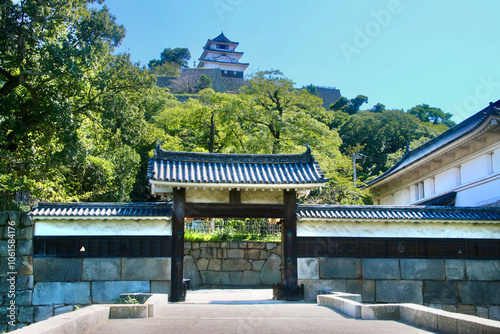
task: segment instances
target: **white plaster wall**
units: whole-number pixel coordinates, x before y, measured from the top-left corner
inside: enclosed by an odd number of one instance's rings
[[[203,68],[219,68],[219,65],[218,64],[206,63],[203,66]]]
[[[409,192],[409,188],[406,188],[396,192],[394,195],[394,205],[405,205],[409,203],[410,196]]]
[[[492,158],[491,154],[485,154],[481,156],[466,162],[461,165],[461,184],[465,184],[474,180],[490,175],[492,172],[492,163],[491,158]]]
[[[244,204],[284,204],[284,196],[283,191],[273,190],[275,191],[267,191],[269,190],[263,191],[258,189],[254,191],[250,189],[248,190],[241,190],[241,202]]]
[[[207,189],[203,190],[203,189],[194,189],[186,189],[186,193],[185,198],[186,202],[205,203],[229,203],[230,199],[229,190],[225,189],[226,190],[213,189],[215,190]]]
[[[394,203],[394,196],[392,195],[388,195],[390,196],[386,196],[380,199],[380,205],[393,205]]]
[[[493,173],[499,173],[500,171],[500,148],[495,150],[492,156],[492,161]]]
[[[434,178],[428,178],[424,180],[424,198],[430,197],[431,196],[435,194],[435,185]]]
[[[438,194],[451,190],[458,186],[460,183],[460,169],[456,167],[457,168],[452,168],[436,175],[435,178],[435,193]]]
[[[415,202],[418,198],[418,185],[416,184],[409,186],[409,202]]]
[[[500,223],[496,224],[448,223],[449,224],[438,223],[384,222],[321,221],[309,220],[301,220],[297,225],[297,235],[300,237],[353,237],[408,238],[477,238],[479,239],[500,238]]]
[[[461,189],[457,193],[456,199],[455,206],[482,206],[494,203],[500,199],[500,178],[498,178],[488,182],[482,183]]]
[[[172,228],[170,220],[166,219],[73,219],[42,219],[36,218],[34,235],[37,236],[170,236]]]

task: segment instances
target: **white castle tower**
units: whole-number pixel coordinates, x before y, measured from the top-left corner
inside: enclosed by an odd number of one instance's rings
[[[203,49],[204,50],[199,60],[198,68],[220,68],[222,77],[244,78],[244,72],[249,64],[238,62],[244,53],[235,51],[236,47],[240,44],[238,42],[234,42],[225,37],[222,31],[220,35],[213,39],[209,39]]]

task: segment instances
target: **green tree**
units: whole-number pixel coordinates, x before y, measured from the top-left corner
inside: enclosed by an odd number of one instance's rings
[[[149,67],[153,74],[157,75],[158,76],[165,76],[178,77],[179,75],[179,65],[176,64],[171,62],[165,62],[161,64],[152,64]]]
[[[418,139],[422,137],[432,138],[443,131],[443,129],[431,126],[421,123],[419,119],[401,110],[388,110],[381,113],[375,113],[367,111],[361,112],[351,116],[339,129],[339,133],[342,140],[341,152],[344,154],[349,154],[350,150],[359,145],[363,146],[362,152],[367,157],[360,161],[360,174],[361,178],[378,174],[384,171],[388,155],[406,147],[407,143]]]
[[[435,125],[443,125],[449,128],[454,126],[457,124],[451,120],[452,114],[443,112],[441,109],[432,107],[426,104],[421,104],[423,105],[418,105],[408,110],[408,113],[417,116],[421,122],[429,122]]]
[[[212,78],[209,76],[205,74],[202,74],[199,79],[198,84],[199,89],[202,90],[208,88],[212,88]]]
[[[243,96],[223,93],[217,93],[209,88],[200,91],[196,99],[192,98],[185,102],[170,101],[163,110],[154,119],[155,125],[177,140],[166,143],[162,146],[169,149],[200,152],[244,152],[243,142],[246,137],[236,116],[243,112],[248,104]]]
[[[402,159],[407,152],[407,148],[401,148],[394,153],[388,154],[387,159],[385,166],[386,170],[390,168],[394,165],[400,160]],[[408,146],[409,150],[412,150],[424,144],[431,139],[427,137],[422,137],[418,139],[411,141]]]
[[[26,189],[41,198],[63,200],[93,197],[90,193],[104,190],[106,199],[125,199],[131,187],[130,177],[126,175],[120,180],[116,176],[129,162],[132,175],[137,158],[132,152],[135,144],[142,140],[147,129],[144,117],[144,110],[137,107],[142,98],[142,93],[153,87],[155,79],[130,62],[129,55],[112,55],[113,50],[124,37],[125,29],[117,24],[105,6],[99,9],[92,7],[93,1],[26,0],[17,2],[3,1],[0,6],[0,114],[0,189],[7,190]],[[117,154],[109,153],[114,148]],[[94,175],[96,182],[90,181]]]
[[[258,72],[251,76],[248,86],[242,87],[242,93],[251,97],[255,106],[240,116],[243,121],[258,125],[264,138],[270,138],[264,142],[269,147],[263,150],[274,154],[294,151],[300,146],[307,142],[306,138],[313,140],[314,135],[321,136],[328,129],[316,119],[326,112],[321,106],[323,101],[318,97],[310,94],[304,89],[294,89],[292,81],[287,78],[278,70]],[[333,133],[326,136],[325,141],[337,135]],[[331,139],[337,141],[339,139]]]
[[[306,90],[309,94],[319,96],[318,92],[317,91],[316,86],[312,84],[310,84],[308,85],[303,87],[303,89],[307,89]]]
[[[376,113],[381,113],[386,110],[385,107],[385,105],[380,103],[377,103],[377,104],[373,106],[373,108],[368,111]]]
[[[330,109],[336,111],[341,111],[346,113],[350,115],[352,115],[356,114],[359,110],[362,104],[367,103],[369,98],[363,95],[357,95],[356,97],[352,99],[348,99],[345,97],[341,97],[334,103],[330,106]]]
[[[173,49],[169,48],[165,48],[160,55],[160,59],[155,59],[151,60],[148,64],[149,69],[152,70],[158,69],[166,63],[168,63],[172,66],[176,66],[177,68],[184,67],[188,67],[188,62],[191,58],[191,54],[187,48],[175,48]]]

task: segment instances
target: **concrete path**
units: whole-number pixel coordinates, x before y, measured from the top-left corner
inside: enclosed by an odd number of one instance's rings
[[[160,310],[155,318],[110,320],[93,330],[88,334],[101,334],[174,333],[178,334],[187,333],[221,334],[230,333],[255,333],[259,334],[278,333],[356,333],[398,334],[431,333],[426,331],[394,321],[377,321],[357,320],[324,307],[309,303],[295,303],[276,301],[271,300],[273,290],[232,289],[234,290],[207,290],[189,291],[187,300],[183,303],[172,303]]]

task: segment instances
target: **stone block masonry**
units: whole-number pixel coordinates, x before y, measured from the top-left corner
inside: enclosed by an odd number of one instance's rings
[[[104,258],[93,258],[33,257],[33,224],[27,213],[4,211],[0,214],[0,280],[0,333],[21,328],[31,323],[45,320],[53,316],[72,311],[77,307],[94,303],[109,303],[117,300],[122,293],[170,293],[170,257],[149,257],[134,258],[126,257]],[[14,254],[8,254],[14,250],[10,244],[15,244]],[[9,326],[8,314],[13,320]]]
[[[264,286],[272,286],[272,283],[281,283],[281,244],[276,242],[246,242],[231,241],[227,242],[185,242],[184,273],[184,277],[190,279],[192,288],[224,286],[253,286],[257,287]]]
[[[305,284],[305,298],[310,301],[315,300],[317,295],[327,291],[334,291],[358,294],[362,296],[363,302],[374,303],[415,303],[439,309],[498,320],[500,319],[500,260],[492,259],[477,260],[473,259],[421,259],[389,258],[353,258],[320,257],[316,258],[298,258],[298,265],[299,284]]]
[[[24,327],[28,324],[33,322],[37,314],[37,307],[32,306],[32,302],[34,297],[33,290],[34,286],[33,259],[32,255],[33,251],[33,225],[29,216],[25,213],[13,211],[1,211],[0,216],[0,304],[0,333]]]

